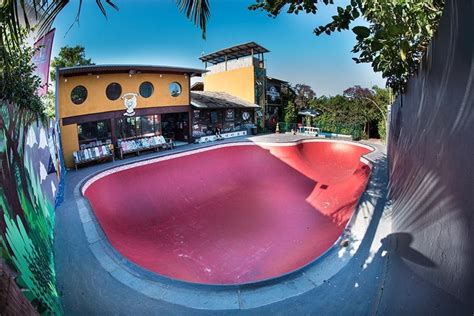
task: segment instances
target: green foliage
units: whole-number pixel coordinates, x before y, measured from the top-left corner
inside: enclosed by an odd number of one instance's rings
[[[351,29],[356,35],[357,42],[352,51],[358,55],[354,60],[358,63],[370,63],[375,72],[381,72],[383,77],[387,79],[387,86],[391,87],[396,91],[402,91],[409,77],[415,73],[422,57],[435,31],[444,6],[444,0],[353,0],[345,7],[337,7],[337,14],[332,17],[332,21],[325,25],[317,27],[314,31],[315,35],[327,34],[329,35],[336,31],[349,30],[350,26],[362,15],[370,26],[356,26]],[[318,3],[333,4],[333,1],[304,0],[283,0],[279,1],[261,0],[256,0],[256,4],[252,5],[250,9],[261,9],[267,11],[272,16],[277,16],[287,4],[289,13],[297,14],[301,11],[308,13],[316,13]]]
[[[386,112],[386,105],[389,104],[390,97],[390,93],[389,89],[384,89],[374,86],[372,90],[358,86],[354,86],[345,90],[343,94],[332,97],[328,97],[324,96],[313,100],[311,104],[311,108],[322,110],[323,114],[317,118],[316,125],[326,132],[346,134],[352,135],[354,139],[367,138],[369,135],[368,127],[371,122],[385,122]],[[381,137],[383,132],[379,130]]]
[[[44,115],[49,118],[55,118],[55,107],[56,109],[55,100],[55,95],[52,91],[48,91],[46,95],[42,97],[42,100],[44,104]]]
[[[197,25],[201,28],[202,32],[202,38],[205,39],[206,37],[206,29],[208,20],[210,16],[210,6],[208,0],[176,0],[176,1],[181,12],[185,13],[188,19],[190,19]]]
[[[296,123],[297,119],[297,116],[298,112],[295,105],[293,101],[288,101],[288,102],[284,110],[284,119],[285,123],[289,124]]]
[[[316,96],[316,94],[310,86],[305,84],[296,84],[293,88],[296,94],[295,97],[294,102],[297,107],[299,110],[308,108],[308,107],[310,103]]]
[[[40,85],[40,78],[34,74],[35,66],[31,64],[31,59],[34,54],[34,49],[22,43],[19,49],[8,52],[9,61],[0,78],[0,101],[3,101],[15,104],[18,110],[26,111],[32,116],[39,119],[43,119],[46,117],[43,114],[44,106],[39,96],[35,93]],[[23,43],[26,33],[22,33],[21,40]]]
[[[253,10],[262,9],[268,12],[271,17],[276,17],[287,4],[289,5],[287,11],[289,13],[298,14],[301,10],[307,13],[311,13],[315,14],[317,11],[317,4],[322,3],[327,5],[329,4],[333,4],[333,0],[281,0],[277,1],[265,0],[256,0],[256,3],[250,6],[249,9]]]
[[[387,122],[384,120],[379,120],[377,124],[378,130],[379,135],[381,140],[383,140],[385,142],[387,135],[386,130]]]
[[[70,67],[88,65],[92,65],[94,64],[90,58],[88,59],[86,58],[85,49],[83,46],[77,45],[78,46],[71,47],[67,46],[61,47],[58,56],[54,57],[51,63],[51,70],[50,75],[52,80],[55,80],[56,77],[55,72],[57,67],[61,68],[64,67]]]

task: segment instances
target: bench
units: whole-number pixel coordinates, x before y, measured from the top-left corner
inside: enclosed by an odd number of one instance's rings
[[[120,159],[123,159],[123,156],[127,154],[134,153],[138,155],[142,152],[150,150],[153,150],[157,152],[160,148],[165,149],[171,149],[174,147],[171,139],[166,139],[162,136],[154,136],[150,137],[138,138],[128,140],[126,139],[119,140]]]
[[[243,136],[247,135],[247,131],[237,131],[235,132],[222,133],[221,135],[221,139],[233,138],[234,137]],[[216,135],[208,135],[210,136],[205,136],[197,138],[195,140],[196,143],[203,143],[212,141],[216,141],[218,139]]]
[[[105,161],[111,158],[114,162],[114,148],[112,144],[107,144],[109,145],[104,145],[87,148],[77,151],[73,152],[73,158],[76,171],[80,165],[95,161],[99,162],[100,161]]]
[[[320,129],[316,127],[304,126],[303,127],[299,127],[298,132],[300,134],[308,135],[313,136],[318,136],[320,133]]]

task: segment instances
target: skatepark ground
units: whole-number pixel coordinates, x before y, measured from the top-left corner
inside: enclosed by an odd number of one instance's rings
[[[172,151],[150,154],[121,161],[88,167],[66,175],[65,202],[56,210],[55,245],[58,286],[66,315],[197,315],[232,314],[264,315],[275,314],[279,315],[296,314],[300,315],[317,314],[333,315],[352,314],[380,314],[389,315],[412,314],[440,314],[463,315],[468,308],[447,293],[435,287],[412,272],[406,262],[419,265],[435,270],[437,265],[409,245],[414,241],[410,234],[401,232],[393,233],[391,229],[391,210],[387,195],[388,176],[385,149],[382,144],[370,144],[378,150],[368,156],[374,167],[367,188],[359,202],[359,206],[367,206],[372,210],[364,236],[358,241],[360,245],[338,272],[319,283],[313,283],[308,275],[308,285],[304,290],[290,280],[285,280],[286,286],[264,285],[254,289],[237,289],[236,309],[193,308],[186,304],[186,292],[174,303],[164,297],[146,295],[119,281],[115,275],[117,270],[111,271],[104,268],[95,255],[81,217],[80,208],[76,202],[78,185],[91,176],[105,169],[137,161],[208,146],[203,144],[183,146]],[[272,135],[259,137],[261,141],[290,141],[295,140]],[[269,301],[268,297],[286,297],[286,292],[293,293],[289,298]],[[216,294],[213,289],[207,294],[203,292],[203,298],[208,300]],[[195,301],[195,296],[188,298]],[[259,304],[258,301],[270,303]],[[250,290],[252,295],[247,295]]]

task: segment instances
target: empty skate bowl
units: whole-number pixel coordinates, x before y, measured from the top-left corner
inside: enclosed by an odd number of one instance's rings
[[[266,144],[243,143],[222,145],[149,160],[115,168],[96,175],[84,184],[81,191],[89,201],[97,220],[110,243],[120,254],[135,264],[160,275],[187,282],[220,285],[252,283],[284,275],[303,267],[320,256],[337,241],[351,217],[370,176],[370,167],[361,157],[371,151],[369,147],[348,142],[326,141],[306,141],[298,143]]]

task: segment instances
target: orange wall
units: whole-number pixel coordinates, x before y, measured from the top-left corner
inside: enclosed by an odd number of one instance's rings
[[[159,74],[135,74],[129,77],[128,73],[122,73],[118,74],[107,74],[99,75],[98,79],[96,75],[85,75],[81,76],[67,77],[67,83],[64,76],[60,76],[59,83],[59,118],[119,110],[125,111],[123,100],[119,99],[112,101],[107,98],[105,93],[107,85],[113,82],[119,83],[122,87],[122,94],[129,93],[134,93],[139,94],[139,87],[142,82],[148,81],[152,83],[154,87],[153,95],[149,98],[137,97],[137,108],[142,108],[162,106],[176,106],[180,105],[187,106],[190,104],[189,95],[189,78],[185,78],[185,74],[163,74],[161,78]],[[83,85],[88,91],[88,96],[84,103],[77,105],[72,102],[70,97],[72,89],[78,85]],[[174,81],[179,82],[182,87],[182,92],[180,96],[174,98],[170,95],[168,85]]]
[[[255,103],[255,77],[253,65],[248,67],[230,70],[213,74],[209,73],[205,74],[203,78],[205,91],[225,92],[243,99],[251,103]]]
[[[72,154],[75,151],[79,150],[79,145],[77,129],[77,124],[63,125],[62,126],[62,122],[60,126],[61,132],[61,137],[62,149],[64,157],[65,165],[70,168],[74,167],[74,163]]]

